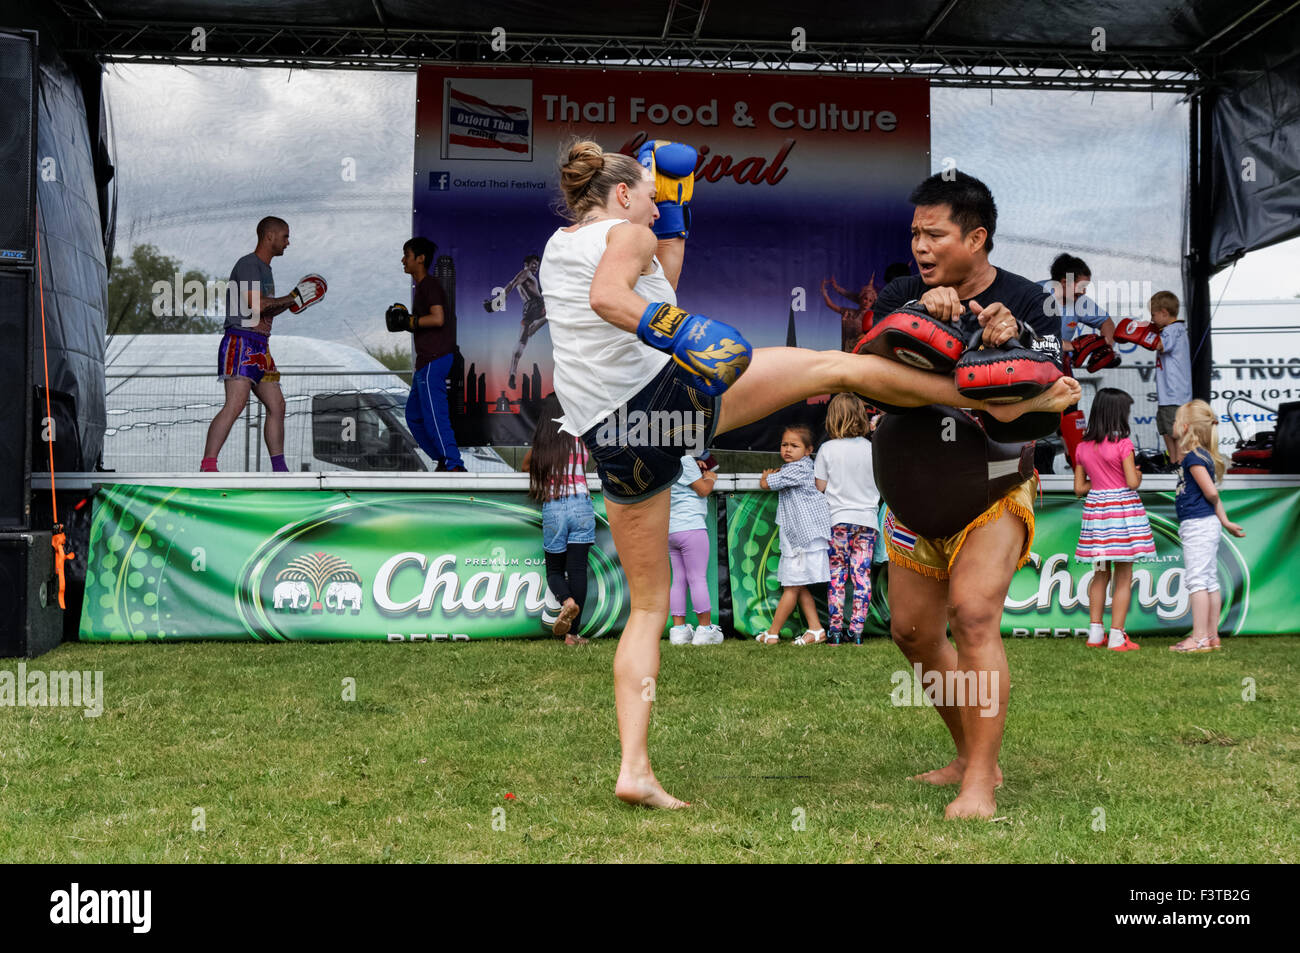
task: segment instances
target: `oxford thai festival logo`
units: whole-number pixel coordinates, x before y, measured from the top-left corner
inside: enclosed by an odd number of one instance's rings
[[[277,573],[273,595],[273,609],[281,612],[322,611],[361,613],[363,594],[360,576],[345,559],[323,552],[315,552],[291,559],[284,569]]]

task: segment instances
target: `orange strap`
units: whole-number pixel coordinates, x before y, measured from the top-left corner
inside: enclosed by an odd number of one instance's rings
[[[54,549],[54,566],[58,581],[59,607],[66,610],[65,599],[66,582],[64,564],[75,557],[75,553],[65,552],[66,536],[58,519],[55,486],[53,440],[48,440],[49,456],[49,468],[53,526],[52,545]],[[53,421],[51,410],[43,284],[43,266],[41,254],[40,218],[38,203],[36,218],[36,236],[39,300],[42,336],[42,356],[44,369],[46,420],[52,425]]]

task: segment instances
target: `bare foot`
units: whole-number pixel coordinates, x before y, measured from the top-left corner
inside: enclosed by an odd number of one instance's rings
[[[1049,388],[1036,397],[1014,403],[989,405],[985,410],[994,418],[1005,423],[1016,419],[1025,413],[1038,412],[1059,413],[1078,402],[1081,397],[1081,386],[1075,379],[1068,377],[1061,377]]]
[[[986,775],[982,778],[968,776],[963,781],[962,787],[957,797],[945,809],[945,819],[992,819],[996,812],[996,804],[994,794],[994,777]]]
[[[621,800],[629,804],[654,808],[679,809],[691,806],[688,802],[682,801],[668,794],[658,782],[652,774],[638,777],[621,773],[616,783],[615,794]]]
[[[996,812],[996,802],[991,792],[967,793],[962,791],[958,797],[948,804],[945,810],[945,819],[992,819]]]
[[[948,764],[941,768],[911,776],[909,779],[940,786],[944,786],[962,783],[965,769],[965,760],[961,758],[955,758]],[[1003,782],[1003,775],[999,766],[995,770],[995,787],[1001,787]]]

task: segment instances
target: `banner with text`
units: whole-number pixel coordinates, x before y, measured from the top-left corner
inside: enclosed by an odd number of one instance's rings
[[[315,640],[460,641],[493,637],[546,636],[560,606],[547,588],[539,506],[521,492],[362,492],[214,490],[118,485],[102,489],[95,499],[79,638],[85,641],[131,641],[203,639],[279,641]],[[602,495],[595,494],[596,544],[589,553],[589,589],[580,633],[587,636],[618,635],[628,615],[627,585],[612,544]],[[716,561],[710,561],[709,584],[713,605],[718,605]],[[716,538],[716,504],[711,498],[708,521]]]
[[[1218,577],[1223,599],[1219,630],[1231,634],[1280,634],[1300,631],[1295,615],[1294,579],[1300,571],[1300,557],[1293,544],[1300,535],[1300,493],[1295,487],[1223,490],[1224,504],[1231,517],[1248,531],[1242,540],[1223,534],[1218,555]],[[1071,493],[1045,492],[1036,508],[1036,531],[1030,562],[1013,576],[1002,619],[1003,636],[1033,637],[1087,635],[1089,617],[1088,586],[1092,576],[1090,564],[1075,561],[1082,504]],[[767,629],[782,591],[775,574],[780,553],[775,519],[777,494],[769,492],[742,492],[727,495],[728,549],[734,626],[740,635],[754,635]],[[1156,556],[1135,562],[1132,601],[1126,629],[1130,635],[1185,635],[1192,629],[1189,596],[1183,584],[1183,562],[1172,492],[1141,493],[1156,541]],[[883,592],[874,592],[866,627],[867,635],[888,635],[888,603]],[[798,612],[786,626],[787,635],[803,631]],[[825,587],[813,587],[825,623]]]
[[[439,245],[436,272],[456,302],[457,336],[465,367],[454,371],[453,392],[465,399],[456,434],[464,445],[529,443],[540,399],[552,389],[551,347],[537,268],[550,234],[567,223],[557,214],[559,152],[575,135],[632,155],[647,138],[683,141],[699,150],[692,228],[677,298],[682,307],[735,324],[754,346],[792,344],[828,350],[855,342],[889,263],[911,263],[909,191],[930,172],[927,80],[783,75],[739,75],[582,69],[507,69],[425,66],[418,73],[413,228]],[[780,435],[775,418],[721,438],[718,446],[774,450]],[[784,411],[782,418],[820,424],[825,402],[814,400]]]

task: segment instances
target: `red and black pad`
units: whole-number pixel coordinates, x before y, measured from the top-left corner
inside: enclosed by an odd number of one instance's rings
[[[993,442],[975,419],[963,411],[948,406],[933,405],[884,416],[873,436],[873,472],[882,497],[904,525],[925,537],[942,538],[959,532],[1012,488],[1033,475],[1033,444],[1006,444]]]
[[[1153,324],[1132,319],[1126,319],[1119,322],[1114,333],[1114,340],[1135,344],[1149,350],[1157,350],[1160,340],[1160,330]]]
[[[1233,463],[1248,466],[1270,466],[1273,458],[1273,449],[1243,448],[1232,452],[1231,459]]]
[[[1094,349],[1089,356],[1087,363],[1087,370],[1091,373],[1096,373],[1103,369],[1121,366],[1122,360],[1120,356],[1110,345],[1105,343],[1103,338],[1101,346]]]
[[[1094,333],[1079,336],[1072,341],[1072,365],[1076,368],[1084,367],[1089,359],[1100,349],[1109,347],[1102,335]]]
[[[1241,466],[1228,467],[1225,474],[1238,475],[1261,474],[1268,474],[1273,473],[1271,469],[1261,467]]]
[[[1020,338],[1013,338],[1000,347],[977,346],[984,329],[977,329],[957,363],[954,378],[957,389],[965,397],[990,403],[1012,403],[1039,395],[1064,375],[1057,361],[1059,353],[1055,347],[1039,350],[1026,346]]]
[[[910,303],[883,317],[876,317],[869,333],[865,334],[854,347],[853,353],[871,353],[924,370],[945,374],[951,373],[965,346],[958,325],[933,317],[918,304]]]

